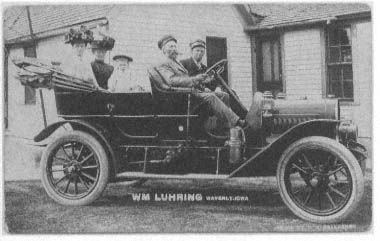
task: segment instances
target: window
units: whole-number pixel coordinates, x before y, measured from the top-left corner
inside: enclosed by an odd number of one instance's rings
[[[268,37],[263,37],[259,40],[258,45],[257,59],[259,69],[258,70],[258,90],[263,92],[266,91],[271,91],[275,95],[279,92],[283,92],[282,77],[281,52],[281,45],[279,36],[266,36]]]
[[[25,86],[24,89],[24,103],[27,105],[32,105],[36,104],[36,89],[32,88],[28,86]],[[36,57],[36,46],[34,45],[29,45],[31,46],[24,47],[24,56],[27,57]]]
[[[214,64],[223,59],[227,59],[227,40],[226,38],[216,37],[206,37],[206,41],[207,61],[207,66],[210,67]],[[221,75],[224,80],[228,83],[228,71],[227,66],[225,66],[225,70]],[[217,86],[212,87],[213,88]]]
[[[332,96],[337,98],[348,99],[353,99],[353,82],[352,59],[351,36],[351,31],[350,27],[334,26],[327,29],[327,72],[328,76],[327,91],[327,95]]]

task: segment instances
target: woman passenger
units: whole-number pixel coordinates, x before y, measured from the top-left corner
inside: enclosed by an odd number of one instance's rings
[[[103,89],[108,89],[108,81],[112,74],[114,70],[114,66],[105,63],[105,57],[108,51],[112,50],[114,46],[115,40],[104,33],[98,29],[97,37],[91,42],[91,46],[92,52],[95,58],[93,62],[91,62],[91,66],[96,79],[98,85]]]
[[[87,44],[91,43],[93,40],[93,34],[91,30],[87,29],[87,27],[82,25],[78,30],[72,28],[65,36],[65,44],[71,44],[73,52],[73,57],[63,62],[61,66],[62,71],[68,73],[72,76],[81,79],[89,81],[93,83],[95,87],[99,88],[89,62],[84,60],[84,53],[86,49]]]

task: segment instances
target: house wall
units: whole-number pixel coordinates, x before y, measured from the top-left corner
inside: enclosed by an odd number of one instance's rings
[[[240,21],[237,13],[231,5],[124,5],[117,9],[115,13],[111,14],[110,23],[110,30],[111,34],[116,40],[115,48],[113,50],[113,54],[124,52],[131,56],[134,60],[131,66],[134,70],[133,76],[146,88],[150,89],[149,79],[146,71],[148,64],[153,64],[159,62],[163,55],[157,46],[157,42],[163,35],[170,34],[174,35],[178,41],[177,47],[180,53],[179,59],[190,57],[189,42],[198,38],[206,40],[206,36],[222,37],[227,39],[227,50],[229,73],[229,78],[231,85],[237,92],[243,103],[249,108],[252,96],[252,75],[250,41],[249,35],[245,34],[243,30],[243,25]],[[207,63],[207,56],[205,56],[204,63]]]
[[[188,46],[189,42],[197,38],[206,38],[206,36],[221,37],[227,38],[227,51],[229,63],[229,78],[232,86],[248,108],[252,98],[252,80],[251,61],[250,38],[243,31],[243,26],[239,19],[238,14],[231,5],[122,5],[109,13],[110,34],[116,39],[115,47],[107,58],[107,62],[112,64],[110,56],[120,53],[126,53],[133,57],[132,70],[132,76],[140,81],[146,89],[151,90],[146,70],[147,64],[153,64],[160,60],[162,55],[157,46],[158,39],[165,34],[172,34],[177,37],[179,50],[182,54],[180,58],[188,57],[190,53]],[[38,90],[36,105],[24,105],[24,87],[14,77],[17,68],[11,63],[11,58],[24,56],[23,48],[11,48],[9,56],[9,111],[8,115],[9,123],[8,131],[19,136],[31,138],[43,128],[43,121]],[[37,48],[37,57],[43,59],[66,61],[73,57],[73,52],[70,45],[64,44],[62,35],[39,41]],[[55,103],[53,91],[43,89],[48,124],[57,120]],[[92,57],[90,50],[86,50],[85,57],[89,62]]]
[[[360,135],[367,137],[372,137],[372,95],[373,97],[372,81],[372,22],[362,22],[354,25],[354,36],[352,41],[353,49],[353,60],[354,64],[353,66],[354,84],[356,87],[354,90],[354,96],[355,100],[352,109],[352,116],[356,123],[359,123],[359,128],[361,128]]]
[[[324,98],[325,94],[326,79],[325,46],[325,37],[323,28],[314,28],[312,29],[288,31],[283,34],[284,57],[283,70],[287,98],[292,99],[319,99]],[[372,27],[371,22],[358,22],[352,24],[352,50],[354,93],[354,102],[341,102],[341,114],[342,118],[353,120],[359,126],[359,137],[370,138],[372,134]]]
[[[8,96],[9,100],[8,121],[9,122],[8,131],[15,135],[30,138],[34,137],[36,134],[44,128],[39,90],[36,91],[36,104],[32,105],[24,105],[24,88],[15,77],[17,69],[11,60],[15,58],[24,56],[24,51],[22,47],[10,48],[8,60],[8,79]],[[71,46],[63,42],[64,36],[60,35],[46,39],[40,40],[39,39],[36,50],[38,59],[54,60],[59,62],[68,61],[74,57],[74,53]],[[52,90],[42,89],[46,113],[47,123],[52,123],[58,120],[55,102],[54,92]],[[89,62],[91,62],[93,58],[90,48],[87,48],[84,54],[84,59]]]
[[[306,30],[292,31],[284,33],[283,41],[284,51],[284,67],[283,74],[284,72],[287,99],[299,99],[307,97],[309,99],[318,99],[322,98],[322,87],[321,83],[322,63],[321,54],[322,50],[320,33],[321,29],[308,29]]]

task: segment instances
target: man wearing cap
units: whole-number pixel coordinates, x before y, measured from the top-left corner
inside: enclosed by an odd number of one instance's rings
[[[205,41],[199,39],[194,41],[189,44],[192,56],[189,58],[181,60],[180,63],[187,69],[189,76],[194,76],[206,72],[207,68],[202,62],[205,53],[206,45]],[[210,83],[206,83],[204,87],[205,87],[205,91],[209,91],[211,90],[215,91],[216,95],[225,103],[229,106],[229,95],[221,90],[219,86],[217,86],[214,84]]]
[[[206,43],[202,40],[198,39],[193,42],[190,43],[191,57],[186,59],[181,60],[180,63],[187,69],[189,76],[194,76],[206,72],[207,68],[202,62],[203,57],[205,53],[206,45]]]
[[[91,66],[98,84],[102,89],[107,89],[108,87],[108,80],[112,74],[115,68],[111,65],[107,64],[104,62],[106,53],[114,47],[115,40],[110,37],[106,36],[99,40],[94,40],[91,42],[91,46],[92,52],[95,58],[95,59],[92,63],[91,61]]]
[[[113,60],[115,64],[115,70],[112,75],[108,81],[108,90],[111,92],[123,92],[121,93],[130,92],[140,92],[145,90],[136,82],[133,82],[133,81],[131,77],[130,66],[130,62],[134,62],[133,61],[132,57],[129,56],[124,54],[118,54],[113,57]]]
[[[167,35],[158,40],[158,46],[161,50],[164,56],[164,59],[156,68],[168,85],[172,87],[185,87],[197,89],[200,86],[205,83],[207,76],[206,74],[199,74],[195,76],[189,76],[189,73],[181,63],[177,61],[177,41],[172,35]],[[237,126],[244,127],[246,124],[245,120],[241,120],[229,107],[212,92],[195,91],[194,95],[199,102],[206,103],[210,111],[216,116],[227,123],[230,128]]]
[[[202,63],[202,60],[205,54],[206,46],[206,42],[200,39],[197,39],[189,44],[190,49],[191,53],[191,57],[186,59],[180,60],[180,63],[187,69],[189,76],[194,76],[203,73],[207,72],[207,66]],[[201,86],[201,89],[207,92],[214,91],[215,95],[225,103],[230,108],[230,98],[229,94],[222,91],[220,87],[213,83],[209,81],[203,86]],[[212,119],[208,120],[208,125],[213,125]],[[219,122],[218,126],[224,126],[226,123]]]

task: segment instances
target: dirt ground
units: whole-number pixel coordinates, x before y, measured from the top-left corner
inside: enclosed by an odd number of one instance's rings
[[[217,232],[223,233],[230,232],[358,232],[367,230],[371,227],[372,213],[372,200],[371,173],[366,172],[365,198],[356,212],[343,223],[328,225],[322,225],[306,222],[294,216],[281,200],[274,178],[264,178],[224,181],[202,181],[150,180],[138,188],[132,188],[122,184],[110,184],[100,199],[90,206],[78,207],[61,206],[48,197],[41,185],[41,181],[13,181],[5,182],[5,229],[12,234],[77,233],[150,233],[204,232],[208,233]],[[169,193],[197,193],[203,195],[203,201],[184,202],[158,201],[132,201],[132,193],[164,194]],[[216,195],[248,197],[248,201],[205,201],[205,195]]]

